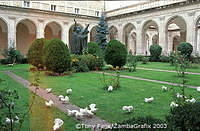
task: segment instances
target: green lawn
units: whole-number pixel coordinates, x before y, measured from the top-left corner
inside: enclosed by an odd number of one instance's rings
[[[34,104],[31,111],[25,120],[22,129],[22,131],[35,130],[41,131],[48,130],[48,131],[52,130],[54,118],[61,118],[63,121],[64,119],[64,124],[62,128],[62,130],[68,130],[72,131],[75,130],[75,124],[79,123],[73,119],[69,117],[65,114],[54,107],[52,108],[47,108],[44,104],[44,100],[38,96],[37,95],[34,101]],[[24,88],[21,84],[17,83],[12,79],[6,75],[2,73],[0,73],[0,78],[6,80],[0,84],[0,89],[7,88],[13,90],[17,90],[20,97],[16,104],[16,111],[22,113],[26,112],[30,103],[33,101],[32,99],[33,94],[28,91],[28,89]],[[17,67],[22,68],[26,67],[27,69],[27,65],[21,65],[23,66],[18,65]],[[0,114],[1,116],[3,112],[0,109]]]
[[[175,67],[170,65],[169,63],[157,62],[150,62],[147,64],[142,64],[139,62],[137,67],[149,68],[156,69],[171,70],[175,70]],[[189,72],[191,72],[200,73],[200,64],[196,65],[198,64],[192,64],[197,68],[190,68],[186,70]]]
[[[175,83],[180,83],[182,78],[178,77],[177,73],[175,72],[167,72],[153,71],[143,70],[137,69],[136,72],[122,71],[121,70],[121,75],[125,75],[138,77],[150,79],[164,81]],[[190,85],[196,86],[200,86],[199,79],[200,81],[200,75],[195,75],[187,74],[184,78],[188,80],[187,84]],[[114,71],[108,71],[106,72],[113,73],[114,73]]]
[[[124,78],[120,79],[121,87],[120,89],[110,93],[102,89],[102,84],[100,80],[101,75],[96,73],[88,72],[90,73],[76,73],[69,76],[61,76],[57,77],[49,76],[45,76],[44,73],[41,73],[41,88],[53,88],[53,92],[57,95],[66,95],[66,89],[71,88],[73,89],[73,92],[69,99],[72,103],[81,107],[85,107],[92,103],[96,103],[99,109],[97,112],[97,116],[110,122],[117,122],[128,119],[134,116],[144,116],[151,115],[157,118],[164,119],[170,108],[169,105],[172,100],[173,91],[163,92],[162,93],[161,88],[162,84],[150,82],[128,79]],[[35,121],[29,125],[34,128],[34,124],[37,125],[41,119],[43,123],[49,119],[48,124],[42,124],[47,126],[52,124],[52,117],[59,117],[64,119],[66,124],[65,129],[69,129],[73,128],[76,122],[72,119],[67,117],[65,114],[54,108],[47,110],[44,105],[44,100],[38,97],[38,103],[34,110],[36,114],[33,113],[33,117],[28,121]],[[137,72],[130,73],[128,72],[122,72],[122,74],[135,75],[139,77],[148,78],[148,77],[173,82],[176,77],[177,73],[170,73],[153,71],[137,70]],[[22,77],[30,81],[33,79],[33,74],[30,72],[28,70],[29,65],[19,65],[12,67],[13,72]],[[134,105],[135,111],[131,114],[124,114],[121,108],[125,105]],[[199,93],[195,89],[191,89],[187,88],[186,93],[200,100]],[[193,85],[199,84],[197,80],[200,77],[198,76],[188,75]],[[144,103],[144,98],[152,96],[156,99],[153,103]],[[25,89],[18,84],[20,92],[22,89],[23,91],[19,93],[28,94],[23,92]],[[175,93],[180,91],[180,87],[174,87]],[[0,67],[0,71],[1,70],[9,69],[10,67]],[[27,98],[23,97],[23,102],[27,102]],[[41,126],[40,128],[42,129],[45,127]],[[46,116],[44,118],[43,112]],[[172,87],[171,85],[167,87]],[[29,96],[26,97],[30,98]]]
[[[102,85],[99,79],[101,75],[94,73],[76,73],[70,76],[61,76],[57,77],[47,76],[42,75],[41,82],[42,88],[53,88],[53,93],[60,95],[60,94],[64,95],[67,88],[73,88],[73,93],[70,97],[71,102],[81,107],[85,107],[92,103],[96,103],[99,110],[96,115],[110,122],[117,122],[128,119],[134,116],[144,116],[151,115],[157,118],[163,119],[170,109],[169,105],[172,100],[172,91],[166,92],[162,92],[161,89],[162,84],[155,83],[136,80],[126,79],[122,79],[120,80],[122,88],[111,93],[110,93],[102,89]],[[32,74],[30,72],[21,70],[16,70],[15,73],[29,80],[33,79],[32,78]],[[121,108],[125,105],[133,105],[135,109],[134,113],[130,114],[124,114]],[[199,99],[199,93],[194,89],[186,89],[187,94],[195,97]],[[144,103],[144,98],[152,96],[156,99],[153,103]],[[179,87],[174,87],[176,93],[180,91]]]
[[[0,65],[0,71],[9,70],[20,70],[23,69],[21,70],[27,69],[32,66],[28,64],[17,64],[11,67],[7,65]]]

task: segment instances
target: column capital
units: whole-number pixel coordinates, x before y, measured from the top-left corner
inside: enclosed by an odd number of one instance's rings
[[[163,17],[159,17],[160,21],[165,20],[165,16],[161,16]]]
[[[192,11],[194,12],[188,12],[187,15],[190,16],[194,16],[196,12]]]
[[[44,19],[38,19],[39,22],[44,22]]]
[[[10,16],[7,18],[14,20],[17,18],[14,16]]]
[[[64,25],[68,25],[70,23],[66,21],[63,21],[63,23]]]
[[[118,23],[119,28],[121,25],[122,27],[122,23]]]
[[[142,24],[140,23],[143,21],[139,20],[135,22],[138,24]]]

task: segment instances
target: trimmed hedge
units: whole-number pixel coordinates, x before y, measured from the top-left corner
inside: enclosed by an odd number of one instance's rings
[[[193,46],[189,43],[185,42],[182,42],[182,43],[178,45],[177,50],[180,51],[181,55],[183,55],[189,58],[193,50]]]
[[[162,52],[162,47],[161,46],[157,44],[154,44],[150,46],[150,52],[151,56],[150,57],[150,61],[152,61],[156,62],[160,60],[160,58],[159,58]]]
[[[110,64],[114,66],[115,68],[116,66],[123,67],[121,66],[125,65],[128,52],[127,54],[127,50],[124,44],[123,45],[120,41],[116,40],[111,40],[108,44],[106,49],[105,52],[105,62],[106,60],[107,64]]]
[[[38,39],[37,39],[34,41],[33,42],[28,51],[27,58],[28,59],[28,63],[33,65],[37,67],[37,68],[41,68],[44,67],[43,58],[43,52],[44,46],[47,41],[46,39],[42,38]]]
[[[70,65],[71,59],[68,48],[60,39],[54,39],[50,40],[46,45],[45,43],[44,54],[44,63],[47,69],[56,73],[62,73],[67,70],[70,69]]]

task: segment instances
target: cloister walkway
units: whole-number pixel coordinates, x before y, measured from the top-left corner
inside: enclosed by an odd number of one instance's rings
[[[164,81],[156,80],[144,78],[131,76],[125,75],[120,75],[121,78],[125,78],[138,80],[151,82],[163,84],[175,86],[182,86],[182,84],[177,83],[173,83]],[[116,76],[116,74],[110,73],[105,73],[104,71],[105,75]],[[199,86],[185,85],[186,86],[190,88],[196,88]],[[98,73],[102,74],[104,72],[95,72],[93,73]]]
[[[137,67],[137,69],[145,70],[154,71],[165,72],[169,72],[176,73],[176,71],[171,70],[167,70],[157,69],[147,68]],[[200,73],[188,72],[184,72],[187,74],[196,75],[200,75]]]

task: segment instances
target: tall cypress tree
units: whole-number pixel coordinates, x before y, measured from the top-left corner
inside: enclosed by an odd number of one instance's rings
[[[102,16],[101,14],[100,20],[96,29],[96,33],[97,31],[96,36],[96,43],[98,43],[98,44],[103,51],[106,47],[107,43],[107,35],[109,34],[108,29],[108,25],[106,21],[105,15],[102,13]]]

